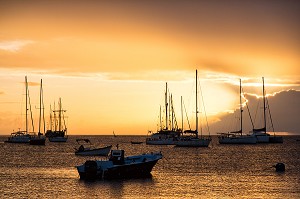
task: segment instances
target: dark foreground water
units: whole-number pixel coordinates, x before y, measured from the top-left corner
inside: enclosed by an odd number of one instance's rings
[[[100,180],[95,182],[87,182],[80,180],[74,165],[82,164],[88,158],[74,156],[74,147],[77,147],[75,139],[83,136],[69,136],[68,143],[51,143],[46,140],[46,146],[33,146],[22,144],[14,144],[4,143],[5,137],[0,137],[0,198],[252,198],[290,198],[300,198],[300,145],[299,136],[284,136],[284,144],[273,144],[243,145],[239,146],[233,145],[218,145],[217,137],[213,137],[213,144],[208,148],[181,148],[170,146],[149,146],[144,143],[140,145],[132,145],[129,141],[146,141],[144,136],[85,136],[95,143],[104,146],[110,144],[116,145],[125,150],[126,155],[131,155],[154,151],[162,151],[164,158],[157,163],[152,172],[152,178],[142,179],[134,179],[107,181]],[[278,162],[285,163],[286,169],[285,173],[277,173],[272,166]]]

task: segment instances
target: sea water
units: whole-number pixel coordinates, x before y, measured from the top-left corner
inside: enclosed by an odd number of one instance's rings
[[[0,198],[252,198],[300,198],[300,140],[300,136],[284,136],[284,144],[232,145],[220,145],[215,135],[209,148],[185,148],[170,146],[151,146],[145,144],[146,136],[69,136],[67,143],[52,143],[47,140],[45,146],[35,146],[24,144],[3,143],[6,137],[0,136]],[[125,155],[135,155],[140,153],[161,151],[164,157],[155,166],[152,171],[152,177],[141,179],[107,180],[98,180],[94,182],[88,182],[80,180],[75,166],[83,163],[89,159],[102,159],[95,157],[83,157],[75,156],[73,147],[77,147],[76,138],[89,138],[95,145],[102,146],[113,145],[114,149],[118,143],[119,148],[125,150]],[[272,166],[279,162],[285,163],[286,172],[276,172]],[[131,141],[143,141],[143,144],[131,144]]]

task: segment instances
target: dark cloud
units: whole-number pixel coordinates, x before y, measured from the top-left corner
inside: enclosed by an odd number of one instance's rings
[[[268,131],[272,131],[271,124],[271,120],[269,114],[270,112],[275,132],[295,132],[300,133],[300,127],[299,123],[300,113],[300,91],[292,90],[277,93],[276,95],[268,97],[267,101],[270,109],[267,109],[267,125]],[[215,132],[226,132],[236,130],[239,128],[239,122],[237,121],[240,113],[239,110],[235,110],[235,112],[231,114],[227,114],[221,117],[219,122],[217,122],[211,125],[211,129]],[[245,95],[248,101],[248,105],[252,119],[254,123],[254,127],[258,128],[262,127],[263,123],[263,116],[262,118],[263,111],[262,107],[263,107],[262,99],[256,97],[252,95]],[[244,116],[243,123],[244,127],[242,132],[248,133],[252,128],[248,111],[247,112],[247,107],[244,107],[243,118]]]

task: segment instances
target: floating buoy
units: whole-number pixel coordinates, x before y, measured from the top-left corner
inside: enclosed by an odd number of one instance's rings
[[[277,172],[281,172],[285,171],[285,164],[283,163],[278,163],[275,165],[273,166],[275,167]]]

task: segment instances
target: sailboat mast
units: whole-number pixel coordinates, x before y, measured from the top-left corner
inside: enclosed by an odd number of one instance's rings
[[[167,83],[166,81],[166,85],[165,98],[165,103],[166,117],[166,130],[168,130],[168,104],[167,97],[168,99],[167,94]]]
[[[41,121],[42,107],[42,80],[41,78],[40,89],[40,104],[39,108],[40,106],[39,119],[39,129],[38,134],[40,134],[41,130]]]
[[[173,98],[171,93],[170,98],[170,104],[169,102],[170,106],[171,122],[171,126],[170,129],[173,130],[174,130],[174,117],[173,102]]]
[[[54,103],[54,111],[53,109],[54,117],[54,130],[57,131],[57,119],[56,115],[55,102]]]
[[[242,134],[242,128],[243,130],[242,125],[243,119],[242,115],[243,111],[242,102],[242,92],[241,79],[240,80],[240,126],[241,136]]]
[[[160,130],[164,129],[162,127],[162,122],[161,109],[161,105],[160,107],[160,112],[159,116],[160,120],[159,119],[160,123]]]
[[[182,125],[181,130],[182,132],[183,130],[183,98],[181,95],[181,120],[182,118],[181,125],[182,123],[181,127]]]
[[[198,85],[197,78],[198,80],[197,75],[197,69],[196,72],[196,135],[198,138],[198,98],[197,100],[198,96],[197,97],[198,94]]]
[[[61,131],[61,117],[62,107],[61,102],[61,98],[59,98],[59,131]]]
[[[26,125],[25,123],[26,127],[26,133],[28,133],[28,89],[27,76],[25,76],[25,81],[26,95],[26,114],[25,112],[26,116]]]
[[[264,77],[262,77],[263,85],[263,104],[264,108],[263,106],[264,112],[263,111],[264,117],[264,123],[265,133],[266,131],[266,111],[265,98],[265,94],[264,81]]]
[[[52,118],[53,120],[52,116],[52,112],[51,105],[50,103],[50,130],[52,131],[53,130],[52,127],[53,123],[52,125]]]

